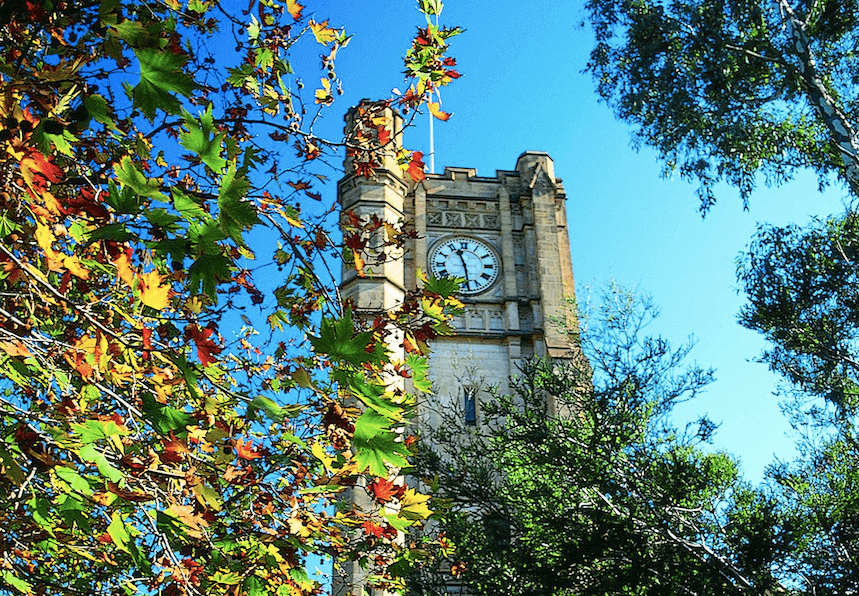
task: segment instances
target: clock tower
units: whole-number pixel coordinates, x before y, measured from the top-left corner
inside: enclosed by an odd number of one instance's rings
[[[401,255],[389,258],[359,278],[350,267],[344,268],[341,295],[353,301],[359,311],[372,312],[391,308],[420,283],[418,271],[464,279],[459,295],[465,310],[451,322],[456,335],[433,340],[429,362],[433,393],[425,397],[419,413],[418,425],[439,425],[441,411],[459,413],[467,424],[481,424],[481,401],[491,399],[490,388],[507,391],[509,378],[518,374],[522,362],[531,357],[575,358],[574,337],[579,328],[570,299],[575,298],[564,187],[555,174],[553,161],[547,153],[530,151],[521,154],[511,170],[497,170],[493,176],[480,176],[474,168],[446,167],[441,174],[427,173],[426,179],[416,184],[407,178],[395,160],[401,139],[402,118],[390,108],[384,110],[388,136],[392,140],[377,159],[379,166],[370,178],[357,177],[347,157],[346,174],[337,186],[341,208],[359,217],[408,222],[418,233]],[[347,134],[355,134],[360,106],[347,113]],[[547,413],[554,413],[554,404],[549,403]]]

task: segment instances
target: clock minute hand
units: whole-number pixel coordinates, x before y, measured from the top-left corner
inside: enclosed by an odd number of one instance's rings
[[[463,272],[466,282],[465,280],[466,289],[468,289],[467,287],[470,282],[467,269],[467,265],[465,260],[463,256],[463,250],[457,250],[456,253],[462,263],[463,267]]]

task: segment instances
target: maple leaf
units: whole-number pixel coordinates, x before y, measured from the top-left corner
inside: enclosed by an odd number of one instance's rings
[[[151,48],[133,50],[140,64],[141,80],[133,90],[134,105],[152,122],[158,109],[171,113],[178,113],[181,107],[180,103],[173,93],[189,96],[198,86],[192,77],[184,67],[188,59],[186,56]]]
[[[433,102],[428,102],[428,106],[429,110],[434,117],[442,121],[446,121],[450,118],[452,114],[440,110],[440,106],[439,103]]]
[[[391,480],[383,478],[377,478],[369,485],[368,490],[379,503],[388,503],[394,498],[399,498],[405,493],[405,486],[401,485],[397,485]]]
[[[182,110],[185,121],[184,125],[188,132],[180,133],[179,138],[180,145],[197,154],[204,163],[216,173],[220,173],[227,164],[226,160],[220,155],[222,143],[226,136],[225,132],[218,132],[212,114],[212,104],[210,103],[198,121],[188,111]]]
[[[238,245],[243,246],[244,242],[242,235],[243,230],[247,229],[260,222],[253,205],[243,199],[250,188],[250,183],[243,174],[238,173],[234,163],[228,170],[221,180],[218,198],[218,206],[219,210],[218,221],[222,231],[235,241]]]
[[[354,333],[351,311],[346,310],[341,318],[335,321],[329,318],[324,318],[321,324],[319,337],[309,336],[310,341],[315,351],[320,354],[325,354],[333,361],[343,361],[351,364],[358,365],[368,362],[379,362],[379,355],[374,352],[367,352],[367,348],[372,339],[372,333],[366,332]]]
[[[216,362],[215,356],[221,352],[222,348],[216,345],[210,338],[213,332],[212,329],[206,328],[202,329],[195,325],[188,325],[185,330],[185,336],[194,342],[197,348],[197,354],[201,364],[206,367]]]
[[[422,160],[423,153],[419,151],[412,152],[411,160],[409,161],[407,170],[410,177],[416,182],[423,180],[426,178],[424,170],[425,164]]]
[[[304,8],[304,6],[300,4],[295,0],[287,0],[286,2],[287,10],[294,20],[298,21],[302,17],[301,13]]]
[[[139,299],[145,305],[159,311],[165,309],[169,303],[169,297],[171,289],[169,283],[162,285],[163,277],[156,271],[137,276],[137,288],[139,292]]]
[[[337,31],[328,27],[328,20],[326,20],[321,23],[317,23],[311,19],[308,24],[313,32],[317,42],[323,45],[327,45],[335,40],[338,36]]]
[[[246,444],[243,439],[238,439],[235,443],[234,447],[238,457],[249,461],[254,459],[258,459],[262,457],[262,452],[253,450],[253,441],[249,439]]]

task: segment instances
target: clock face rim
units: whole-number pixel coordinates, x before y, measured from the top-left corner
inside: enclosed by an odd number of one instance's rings
[[[464,289],[462,286],[459,291],[460,295],[471,296],[476,295],[484,292],[490,289],[497,282],[500,277],[500,261],[495,250],[489,243],[484,240],[470,236],[462,235],[457,235],[444,238],[438,241],[429,253],[429,266],[431,273],[435,276],[442,276],[437,267],[435,258],[439,250],[446,245],[453,242],[462,241],[472,242],[480,245],[487,251],[491,259],[489,267],[484,266],[480,273],[490,270],[491,278],[483,284],[473,289]],[[448,272],[448,276],[453,275]],[[470,280],[466,279],[466,283]]]

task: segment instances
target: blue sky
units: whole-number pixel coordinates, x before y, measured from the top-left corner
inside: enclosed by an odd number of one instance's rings
[[[679,179],[661,179],[661,167],[650,150],[633,151],[629,127],[615,120],[608,107],[598,103],[592,80],[583,71],[592,42],[587,28],[579,26],[585,16],[581,2],[553,1],[527,3],[504,0],[450,0],[446,4],[441,23],[462,26],[468,31],[452,40],[452,51],[463,77],[444,91],[442,108],[455,114],[449,122],[435,125],[436,170],[449,166],[476,167],[481,175],[493,176],[496,169],[513,169],[518,155],[527,150],[547,151],[555,160],[556,175],[564,180],[577,291],[581,299],[589,287],[611,280],[651,294],[663,313],[652,330],[679,344],[693,334],[698,342],[691,355],[699,364],[716,368],[717,381],[700,398],[677,408],[679,423],[705,414],[721,425],[714,445],[740,456],[747,479],[757,480],[775,455],[784,460],[794,455],[788,425],[773,394],[779,381],[764,365],[752,362],[765,346],[759,336],[738,326],[735,318],[744,298],[736,292],[735,259],[748,243],[759,221],[781,225],[841,211],[843,192],[839,187],[819,195],[815,178],[808,174],[780,189],[761,188],[753,195],[749,212],[745,212],[735,189],[719,188],[717,204],[702,221],[693,187]],[[335,137],[342,131],[341,113],[362,98],[388,98],[392,87],[402,87],[402,56],[421,17],[411,0],[328,0],[307,5],[333,26],[344,27],[355,36],[339,56],[337,73],[344,79],[344,92],[317,131]],[[429,151],[425,116],[406,136],[407,147]]]

